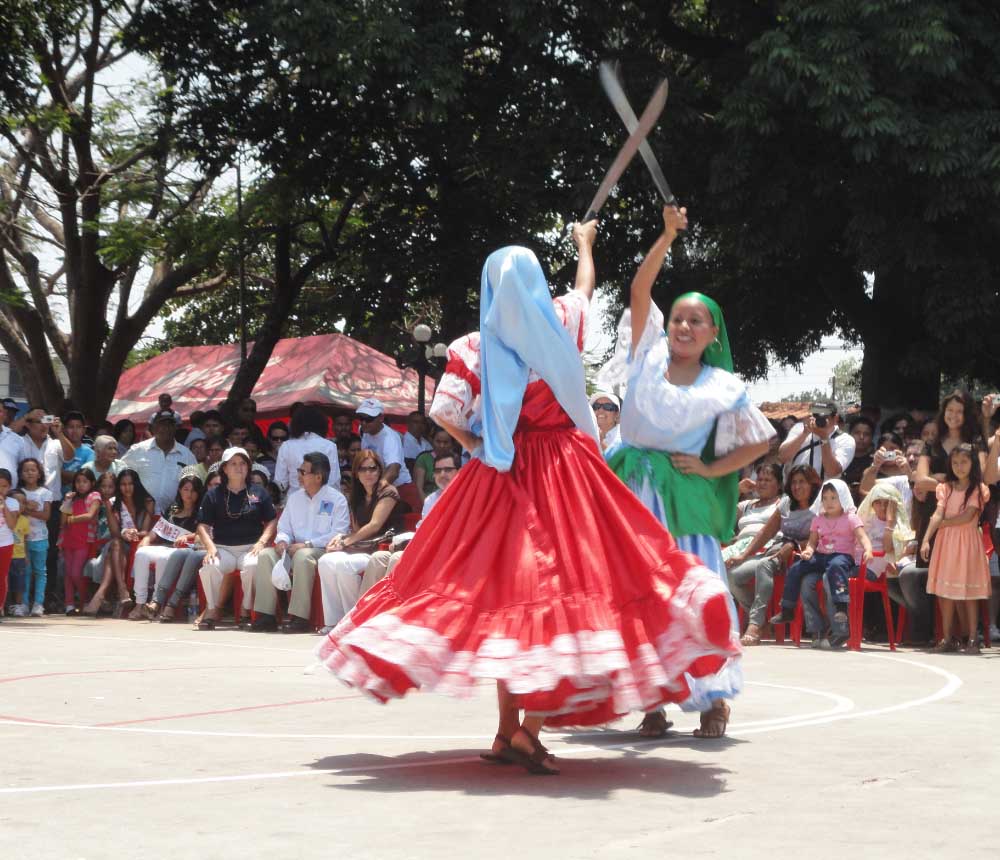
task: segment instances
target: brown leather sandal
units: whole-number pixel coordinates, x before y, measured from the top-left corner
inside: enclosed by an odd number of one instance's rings
[[[694,730],[693,737],[705,739],[718,739],[725,736],[731,711],[730,707],[723,699],[713,704],[712,708],[708,711],[701,713],[700,728]]]
[[[663,710],[658,710],[646,714],[636,730],[642,738],[653,739],[663,738],[673,725],[672,721],[667,720]]]
[[[520,765],[533,775],[558,775],[560,770],[545,764],[545,759],[553,758],[546,748],[539,742],[538,738],[522,727],[520,730],[528,737],[532,744],[532,752],[528,754],[511,745],[500,753],[511,763]]]
[[[480,758],[487,762],[505,765],[513,763],[508,758],[503,757],[503,752],[510,747],[510,739],[498,733],[495,735],[495,742],[498,741],[503,745],[501,753],[495,753],[491,751],[486,753],[481,753]]]

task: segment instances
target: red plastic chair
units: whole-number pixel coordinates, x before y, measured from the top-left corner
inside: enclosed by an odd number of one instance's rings
[[[403,515],[402,521],[403,523],[403,531],[408,532],[412,532],[416,530],[417,525],[421,518],[420,513],[418,512],[411,512]]]
[[[800,647],[802,635],[804,628],[804,613],[803,604],[800,598],[796,607],[795,618],[790,625],[790,636],[796,647]],[[821,576],[817,581],[815,585],[818,596],[820,609],[823,614],[826,611],[825,604],[825,591],[824,580]]]
[[[863,637],[863,619],[865,595],[869,593],[881,593],[890,650],[896,651],[896,639],[891,606],[887,585],[887,578],[884,570],[875,581],[867,579],[867,564],[863,561],[857,575],[849,581],[850,606],[849,611],[850,631],[848,645],[849,650],[860,651]],[[873,557],[885,557],[885,551],[875,551]]]

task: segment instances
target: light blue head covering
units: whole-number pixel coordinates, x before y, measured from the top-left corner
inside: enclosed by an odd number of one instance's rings
[[[509,471],[514,457],[513,435],[517,424],[530,369],[535,371],[550,387],[559,403],[579,429],[592,436],[596,443],[599,437],[595,419],[586,395],[583,363],[577,346],[558,318],[540,265],[532,252],[524,247],[508,246],[491,253],[482,270],[480,320],[482,430],[483,447],[476,455],[499,471]]]

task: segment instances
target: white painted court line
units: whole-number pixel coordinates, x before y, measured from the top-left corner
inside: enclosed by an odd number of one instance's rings
[[[453,765],[480,761],[477,757],[457,757],[430,761],[417,761],[334,769],[315,769],[187,778],[181,777],[168,779],[0,788],[0,795],[88,791],[127,788],[182,786],[219,783],[289,779],[313,776],[364,774],[387,770],[403,770]],[[883,707],[863,711],[843,710],[843,703],[838,703],[833,712],[806,718],[798,717],[785,722],[763,721],[734,728],[730,733],[733,737],[825,724],[907,710],[936,702],[953,695],[962,685],[962,680],[952,673],[938,667],[916,661],[887,655],[851,652],[860,657],[886,660],[913,666],[929,671],[945,679],[945,684],[929,695]],[[558,750],[558,755],[564,758],[582,754],[665,744],[663,740],[636,741],[632,740],[620,744],[600,745],[583,745]],[[814,691],[830,698],[844,699],[833,693]],[[363,739],[378,739],[378,736],[367,735]],[[425,739],[447,739],[430,736]],[[407,736],[412,741],[420,736]],[[37,728],[40,724],[24,724]],[[775,723],[771,725],[761,725],[767,722]]]
[[[137,734],[245,739],[318,740],[365,740],[396,741],[419,740],[468,740],[481,741],[490,739],[482,734],[468,735],[390,735],[323,733],[278,733],[171,729],[130,726],[109,726],[51,722],[35,720],[0,719],[0,725],[6,725],[79,731],[114,732]],[[802,687],[750,681],[747,685],[789,690],[832,700],[835,704],[830,710],[773,718],[740,724],[743,728],[774,725],[820,718],[849,711],[856,706],[852,700],[839,694]],[[573,737],[602,736],[608,732],[583,732],[573,732]],[[558,738],[559,732],[551,732],[546,737]],[[203,715],[192,715],[192,719]]]
[[[302,656],[304,666],[310,658],[314,649],[314,644],[307,648],[296,649],[250,644],[241,644],[194,639],[135,637],[99,635],[89,635],[47,632],[27,629],[9,628],[5,625],[4,636],[22,634],[38,637],[65,639],[76,639],[139,643],[159,646],[164,644],[237,649],[244,650],[263,650],[279,653],[293,653]],[[274,637],[268,634],[252,633],[239,632],[248,637],[266,636],[273,641]],[[223,635],[231,631],[216,631],[208,634],[209,637]],[[316,637],[309,637],[309,642],[313,644]]]

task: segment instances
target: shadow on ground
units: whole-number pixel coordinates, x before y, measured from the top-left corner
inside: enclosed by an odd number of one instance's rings
[[[628,789],[695,798],[715,796],[726,791],[726,768],[668,759],[627,749],[618,757],[587,758],[576,756],[557,758],[561,771],[559,776],[532,776],[516,765],[487,764],[478,758],[479,750],[449,750],[445,751],[410,753],[399,756],[383,756],[363,753],[323,758],[307,766],[317,769],[334,771],[335,775],[356,778],[352,783],[339,782],[329,787],[345,790],[378,792],[453,791],[472,796],[513,795],[590,799],[607,798],[616,790]]]

